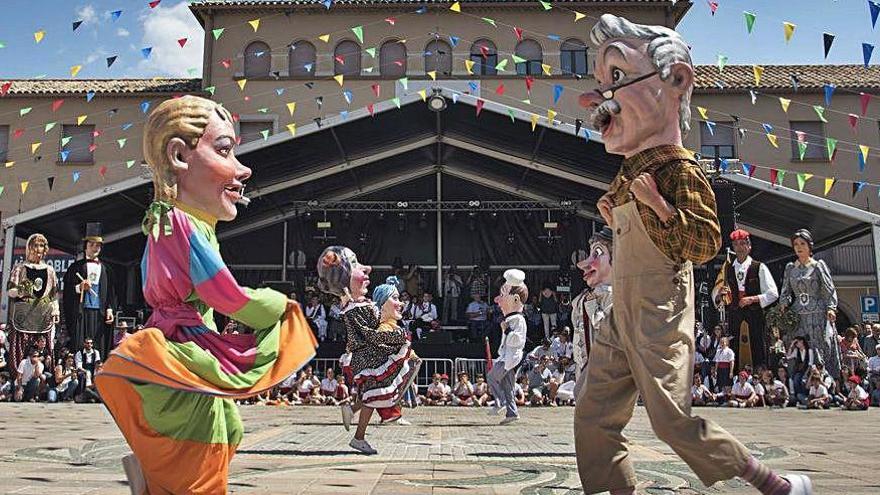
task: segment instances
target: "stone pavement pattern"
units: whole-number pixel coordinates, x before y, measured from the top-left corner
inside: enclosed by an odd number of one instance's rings
[[[523,421],[502,427],[482,409],[423,407],[403,413],[414,425],[370,427],[367,438],[381,453],[373,457],[355,454],[347,445],[351,435],[340,426],[338,408],[327,407],[242,406],[247,433],[231,468],[230,493],[348,494],[504,494],[541,495],[582,493],[577,476],[571,427],[573,408],[523,410]],[[104,407],[93,405],[4,404],[0,404],[0,493],[55,494],[128,494],[119,459],[129,450]],[[696,412],[719,422],[775,469],[810,474],[819,494],[880,494],[880,410],[857,412],[829,411],[700,409]],[[705,489],[673,452],[653,436],[644,408],[638,408],[626,433],[633,443],[631,450],[645,494],[756,494],[738,479]]]

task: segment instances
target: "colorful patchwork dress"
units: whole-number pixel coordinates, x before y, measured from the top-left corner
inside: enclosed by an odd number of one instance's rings
[[[129,336],[114,350],[95,380],[99,392],[137,458],[145,475],[149,494],[226,493],[228,466],[242,437],[243,427],[234,398],[251,396],[275,386],[314,357],[316,341],[299,305],[285,315],[287,296],[270,289],[240,288],[221,258],[215,230],[216,219],[185,206],[154,202],[148,211],[144,230],[149,236],[142,262],[143,293],[153,312],[146,329]],[[213,321],[214,309],[256,330],[251,334],[220,335]]]

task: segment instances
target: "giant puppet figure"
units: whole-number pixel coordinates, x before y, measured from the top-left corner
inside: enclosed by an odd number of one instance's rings
[[[676,32],[665,27],[634,24],[618,16],[604,14],[592,29],[591,40],[598,46],[595,74],[600,90],[582,95],[581,104],[592,109],[592,126],[601,132],[607,152],[624,156],[619,173],[597,206],[605,221],[614,230],[613,257],[613,314],[609,332],[597,332],[590,354],[585,383],[575,413],[576,448],[577,460],[584,493],[634,494],[637,481],[622,431],[630,420],[637,397],[640,393],[656,434],[684,459],[706,486],[740,475],[765,494],[812,493],[809,479],[800,475],[779,477],[757,461],[742,444],[715,423],[691,415],[690,387],[693,372],[695,319],[692,265],[713,259],[722,242],[712,188],[692,154],[682,147],[682,137],[689,130],[690,102],[694,76],[688,45]]]
[[[731,232],[730,238],[736,257],[732,263],[726,260],[716,280],[712,296],[718,306],[723,304],[730,332],[734,337],[734,349],[737,361],[736,369],[741,369],[745,364],[767,366],[768,347],[763,308],[767,307],[778,299],[778,290],[768,267],[764,264],[753,259],[750,255],[752,247],[749,233],[741,228]]]
[[[526,342],[527,324],[522,313],[524,304],[528,299],[528,288],[525,282],[525,273],[517,269],[508,269],[503,275],[505,281],[494,301],[499,305],[504,316],[501,326],[502,335],[498,350],[498,355],[487,374],[486,379],[496,403],[490,411],[490,415],[505,411],[505,417],[500,423],[504,425],[519,420],[519,414],[513,391],[523,355],[523,349]]]
[[[200,97],[187,96],[162,102],[149,116],[144,129],[144,154],[153,174],[155,197],[144,218],[143,229],[147,239],[142,265],[144,299],[154,309],[146,328],[128,337],[113,352],[96,378],[97,388],[134,454],[122,460],[133,493],[226,493],[228,467],[244,432],[234,398],[251,396],[274,387],[314,356],[316,342],[299,304],[271,289],[252,289],[239,286],[220,256],[215,227],[218,221],[232,221],[237,215],[236,203],[242,199],[243,184],[251,172],[234,157],[235,133],[231,114],[217,103]],[[220,335],[212,317],[215,310],[256,330],[251,334]]]
[[[89,223],[86,227],[86,234],[83,240],[84,246],[84,258],[73,263],[67,270],[64,277],[63,305],[66,325],[70,339],[69,346],[73,353],[82,350],[85,339],[92,339],[102,358],[106,358],[112,348],[113,340],[113,329],[111,325],[114,320],[113,309],[116,303],[112,274],[109,267],[100,259],[103,242],[99,223]]]

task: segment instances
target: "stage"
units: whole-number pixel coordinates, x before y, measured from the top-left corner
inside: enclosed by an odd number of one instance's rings
[[[366,437],[380,452],[370,457],[357,454],[346,446],[351,436],[340,425],[337,407],[242,406],[241,410],[246,429],[245,439],[231,465],[230,493],[341,494],[569,494],[580,493],[573,448],[571,407],[524,409],[521,422],[502,427],[482,409],[423,407],[403,413],[414,425],[370,427]],[[0,405],[0,424],[4,440],[0,446],[0,493],[81,494],[128,494],[119,459],[129,450],[106,410],[98,405],[4,403]],[[726,427],[772,468],[811,475],[817,494],[869,495],[880,489],[875,460],[880,458],[880,435],[873,426],[880,418],[880,410],[872,408],[869,412],[770,410],[699,409],[700,413]],[[631,450],[644,492],[654,494],[754,494],[753,490],[736,480],[705,489],[671,450],[652,435],[644,408],[638,407],[626,433],[633,443]]]

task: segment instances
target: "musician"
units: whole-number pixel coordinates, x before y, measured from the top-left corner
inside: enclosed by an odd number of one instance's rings
[[[752,247],[749,233],[741,228],[731,232],[730,239],[736,258],[732,263],[726,260],[718,276],[712,296],[717,306],[723,306],[732,338],[732,346],[737,357],[737,370],[748,364],[754,366],[767,365],[768,347],[763,309],[778,300],[777,287],[767,266],[753,259],[750,255]]]

